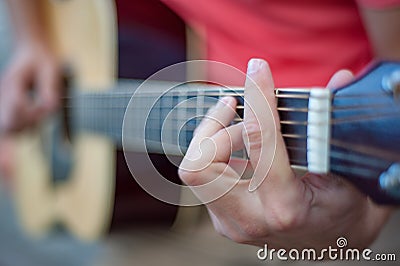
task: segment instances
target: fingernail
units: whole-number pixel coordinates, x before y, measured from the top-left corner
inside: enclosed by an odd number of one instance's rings
[[[266,62],[264,60],[256,58],[253,58],[248,62],[248,66],[247,73],[250,74],[258,72],[262,67],[266,65]]]

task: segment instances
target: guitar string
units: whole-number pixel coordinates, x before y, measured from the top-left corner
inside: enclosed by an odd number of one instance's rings
[[[330,167],[330,172],[344,173],[344,175],[356,175],[357,177],[361,177],[364,179],[374,180],[377,181],[380,174],[381,174],[382,170],[375,170],[367,169],[361,166],[352,165],[351,167],[341,164],[332,164]]]
[[[338,111],[351,111],[355,110],[359,111],[365,109],[372,109],[370,108],[379,109],[393,109],[392,106],[388,106],[387,104],[363,104],[361,105],[357,105],[337,106],[330,109],[331,112]],[[110,105],[106,104],[96,104],[96,106],[85,106],[86,109],[94,110],[99,109],[99,110],[104,109],[126,109],[128,106],[128,104]],[[192,105],[188,107],[186,104],[173,107],[156,107],[159,109],[181,109],[179,108],[186,109],[207,109],[216,105],[214,104],[207,104],[200,106]],[[290,107],[277,107],[276,110],[283,112],[306,113],[311,110],[307,107],[302,108]],[[64,108],[71,109],[79,108],[83,105],[65,105]],[[237,105],[236,108],[240,110],[245,109],[245,105]],[[145,110],[150,108],[142,107]],[[136,106],[132,108],[137,108]]]
[[[382,114],[377,114],[373,116],[367,115],[369,116],[355,116],[348,118],[344,119],[334,120],[330,123],[335,124],[356,121],[365,120],[382,119]],[[372,107],[376,109],[388,109],[388,107],[383,105],[375,105],[367,106],[369,105],[352,106],[348,106],[332,108],[332,110],[350,110],[366,108]],[[279,111],[279,106],[277,111],[288,112],[306,112],[309,110],[306,108],[294,109],[282,107]],[[289,97],[285,97],[288,95],[279,95],[278,93],[277,98],[307,99],[310,97],[305,95],[297,96],[293,97],[293,95],[289,95]],[[242,95],[239,93],[231,93],[233,94],[225,93],[215,92],[215,96],[221,97],[226,95],[235,96]],[[300,123],[307,126],[308,122],[298,121],[288,121],[282,121],[282,123],[294,123],[292,124]],[[384,113],[383,115],[388,116],[394,116],[396,117],[400,114],[394,113]],[[187,106],[180,107],[186,109],[192,108],[197,110],[199,107],[187,107]],[[125,93],[119,96],[122,97],[132,95],[132,93],[127,94]],[[194,97],[201,96],[201,94],[194,92]],[[213,94],[205,93],[204,96],[213,96]],[[356,95],[348,95],[345,97],[356,97]],[[199,108],[208,108],[213,105],[208,106],[203,106]],[[118,108],[114,106],[108,106],[105,108]],[[239,105],[237,109],[243,109],[244,107]],[[126,108],[126,104],[120,107],[121,108]],[[104,95],[99,94],[98,97],[104,97]],[[177,97],[182,97],[182,95],[174,95]],[[100,107],[97,109],[105,109]],[[380,93],[379,96],[383,96]],[[387,95],[383,95],[386,97],[387,99]],[[96,108],[90,108],[95,110]],[[180,108],[179,106],[175,108]]]
[[[393,111],[392,106],[384,105],[360,105],[354,106],[348,105],[350,106],[343,106],[331,108],[331,112],[340,111],[352,111],[354,110],[361,111],[365,108],[367,112],[371,108],[379,111],[383,109]],[[371,115],[353,116],[342,118],[338,118],[331,121],[331,124],[337,124],[341,123],[350,122],[368,119],[371,117],[379,116],[383,115],[388,116],[396,116],[397,112],[386,112],[384,113]],[[206,109],[210,108],[214,106],[214,104],[204,105],[199,107],[194,105],[190,106],[184,105],[172,107],[157,107],[157,110],[163,111],[163,110],[167,109],[171,110],[176,109],[184,109],[188,111],[192,109],[198,110],[199,109]],[[89,110],[122,109],[126,109],[128,105],[112,106],[106,104],[102,106],[97,104],[96,106],[84,106],[85,110]],[[307,108],[299,108],[281,107],[277,107],[277,110],[281,112],[302,112],[306,113],[310,110]],[[78,105],[68,105],[64,107],[70,109],[83,108]],[[238,110],[242,110],[246,108],[242,105],[239,105],[235,107]],[[145,110],[149,108],[140,108]]]
[[[342,165],[344,163],[351,163],[353,167],[349,169],[353,174],[357,174],[359,176],[366,176],[370,178],[377,177],[382,171],[382,170],[387,168],[387,166],[393,161],[389,161],[378,163],[376,157],[372,158],[374,159],[368,158],[368,159],[361,155],[354,155],[341,151],[331,151],[330,155],[330,159],[337,159],[341,162],[340,164],[330,161],[330,170],[336,169],[338,165]],[[291,166],[293,164],[307,167],[308,163],[306,154],[303,159],[299,159],[295,155],[290,156],[289,154],[289,159]],[[370,175],[366,175],[365,172],[373,172],[376,174]],[[287,150],[290,151],[290,147],[286,147]]]
[[[391,161],[399,159],[399,155],[395,154],[396,155],[383,156],[384,158],[380,155],[382,150],[375,149],[371,152],[366,152],[362,150],[360,152],[366,153],[368,155],[376,159],[388,159]],[[335,151],[330,154],[330,158],[338,158],[337,155],[340,155],[339,160],[346,162],[354,163],[360,160],[355,160],[346,152],[339,151]],[[361,176],[366,176],[369,178],[371,178],[371,174],[367,175],[364,173],[373,171],[365,168],[367,167],[371,168],[370,166],[374,164],[370,159],[370,164],[364,164],[363,163],[364,167],[360,169],[356,167],[351,168],[352,173]],[[347,148],[353,149],[352,144],[345,142],[333,143],[337,140],[332,139],[330,145],[343,147],[344,146]],[[306,161],[297,159],[292,157],[293,158],[289,158],[292,165],[307,166],[307,158]],[[284,134],[283,137],[286,138],[292,138],[292,137],[300,139],[305,139],[308,137],[305,135],[298,135]],[[375,173],[380,173],[388,164],[383,163],[382,165],[374,165]],[[292,149],[292,147],[288,146],[285,148],[288,150]],[[296,151],[300,151],[302,148],[296,148]],[[331,169],[338,168],[332,165]],[[308,150],[303,149],[305,153]],[[374,174],[375,178],[378,175]]]
[[[387,165],[390,162],[398,160],[398,155],[394,157],[389,158],[386,156],[380,157],[375,154],[351,154],[345,151],[337,151],[331,150],[330,155],[331,158],[339,159],[343,161],[347,161],[356,162],[367,167],[379,167],[383,165]],[[294,157],[299,156],[299,154],[307,154],[309,150],[306,148],[300,148],[296,147],[287,146],[285,147],[290,155],[293,154],[289,157]],[[368,157],[375,156],[372,158],[365,158],[365,156],[370,156]],[[337,147],[336,145],[332,144],[332,146]],[[293,152],[296,153],[299,153],[294,155]]]
[[[135,97],[142,98],[150,98],[156,96],[165,96],[167,95],[173,97],[198,96],[221,97],[229,96],[236,97],[244,97],[246,93],[233,90],[225,91],[216,90],[214,91],[198,93],[199,92],[195,90],[191,91],[173,92],[175,93],[168,92],[162,95],[158,92],[144,91],[134,95]],[[78,97],[87,96],[91,97],[112,98],[131,98],[134,93],[133,91],[127,92],[118,92],[118,89],[114,89],[116,90],[102,92],[84,93],[79,93],[76,95],[61,96],[60,99],[73,99]],[[310,93],[307,91],[302,92],[290,91],[291,89],[277,89],[282,91],[282,93],[275,94],[275,98],[286,98],[302,100],[306,100],[311,97]],[[385,98],[393,96],[387,92],[383,92],[381,93],[366,93],[342,95],[343,94],[336,95],[335,93],[331,95],[330,99],[356,98],[363,97],[372,97],[370,98],[384,97]]]
[[[358,176],[362,176],[365,178],[371,178],[379,176],[380,172],[387,167],[388,164],[383,164],[379,166],[375,165],[374,166],[375,171],[366,169],[369,165],[358,166],[354,166],[355,161],[351,158],[347,152],[342,152],[340,151],[335,153],[340,156],[339,158],[342,163],[352,163],[354,167],[344,169],[348,172],[354,174]],[[299,160],[292,157],[290,159],[291,165],[297,165],[307,167],[307,159],[305,155],[305,160]],[[375,159],[382,157],[379,152],[368,152],[366,153]],[[334,163],[330,168],[331,170],[342,171],[343,173],[343,169],[336,167]],[[347,142],[342,142],[350,150],[354,149],[352,144]],[[389,158],[385,157],[384,159],[391,159],[391,161],[395,161],[398,157],[398,155],[394,158]],[[330,153],[330,158],[335,158],[334,153]],[[336,143],[330,143],[334,146],[338,146]],[[344,145],[338,145],[341,147]],[[364,161],[366,161],[364,157]],[[296,150],[299,151],[299,149]],[[370,163],[371,165],[371,160]]]
[[[400,155],[398,154],[377,148],[367,148],[363,146],[353,144],[345,141],[341,141],[336,139],[330,138],[330,145],[352,150],[353,151],[376,158],[393,161],[394,160],[400,161]],[[287,140],[288,139],[307,140],[305,139],[320,139],[312,136],[290,134],[282,134],[282,137]],[[295,147],[296,151],[305,153],[308,151],[306,147]],[[287,149],[291,150],[294,147],[287,146]],[[342,153],[343,155],[348,156],[348,153]],[[193,132],[192,130],[188,132]]]
[[[375,169],[377,172],[384,168],[388,166],[392,162],[400,162],[400,157],[398,154],[394,154],[384,151],[382,153],[378,153],[360,150],[358,147],[350,147],[349,143],[345,142],[346,146],[346,149],[353,152],[357,152],[360,154],[352,154],[348,152],[344,151],[339,151],[331,150],[329,156],[332,159],[337,159],[343,162],[356,163],[363,166],[365,168]],[[300,155],[296,154],[293,154],[292,151],[304,154],[307,154],[308,150],[306,148],[302,148],[294,149],[290,146],[286,146],[290,159]],[[343,146],[330,142],[331,146],[336,147],[343,148]],[[304,155],[306,158],[308,156]]]
[[[342,163],[351,163],[352,167],[347,169],[349,173],[355,174],[359,176],[363,176],[369,178],[376,178],[382,171],[388,167],[392,161],[383,162],[380,164],[375,161],[377,159],[376,156],[372,159],[361,158],[363,155],[350,155],[346,152],[340,151],[335,151],[330,153],[330,159],[339,159],[341,162],[341,164],[331,163],[330,169],[332,170],[336,169],[337,171],[338,166],[342,167]],[[289,161],[291,165],[307,167],[308,163],[306,155],[301,159],[289,155]],[[291,149],[287,147],[286,150]],[[166,151],[162,153],[167,153]]]
[[[378,158],[380,158],[386,160],[391,160],[400,161],[400,154],[393,152],[388,151],[380,148],[370,146],[366,146],[358,144],[350,143],[336,139],[330,139],[330,144],[334,146],[342,148],[347,149],[351,148],[354,151],[359,152],[357,153],[367,154],[375,158],[378,154]]]
[[[340,141],[335,139],[331,139],[329,144],[332,146],[342,148],[360,153],[357,155],[352,155],[357,157],[367,155],[375,159],[376,160],[380,160],[385,163],[393,161],[400,161],[400,155],[395,153],[384,150],[374,147],[366,147],[358,145],[350,144],[345,141]],[[294,147],[289,145],[285,145],[286,150],[305,154],[310,150],[306,147]],[[355,161],[348,156],[352,156],[346,151],[335,151],[334,150],[335,154],[340,154],[345,156],[341,158],[344,160],[348,157],[350,158],[350,161]],[[167,143],[170,145],[178,146],[182,148],[187,148],[188,144],[183,145],[183,146],[177,143]],[[369,161],[368,164],[371,165],[376,165],[380,162],[374,161]],[[316,139],[318,138],[312,137],[307,138]],[[332,158],[337,155],[331,155]],[[161,141],[157,141],[155,142],[161,143]],[[284,135],[283,137],[285,140],[286,138]],[[147,138],[144,139],[148,140]]]
[[[230,92],[218,90],[203,93],[199,93],[199,90],[195,90],[191,91],[185,91],[186,95],[183,97],[187,97],[187,93],[193,93],[193,97],[202,96],[215,96],[220,97],[228,95],[233,96],[241,96],[244,94],[238,91],[230,93]],[[375,105],[342,106],[332,107],[330,111],[339,111],[352,110],[356,109],[361,110],[364,108],[370,108],[379,109],[377,108],[390,109],[386,104],[373,104]],[[94,96],[104,98],[105,96],[109,98],[112,97],[121,97],[126,98],[126,96],[132,97],[133,92],[125,92],[118,93],[112,95],[108,95],[103,93],[94,94],[90,94],[91,99]],[[336,124],[370,119],[370,116],[360,118],[355,116],[348,118],[343,119],[339,119],[336,121],[331,121],[331,124]],[[308,94],[305,95],[281,94],[274,95],[279,99],[280,98],[305,99],[309,99],[310,95]],[[278,111],[291,112],[307,112],[308,108],[297,108],[278,107]],[[112,106],[108,105],[104,107],[95,107],[89,108],[92,110],[97,109],[95,108],[102,109],[106,108],[111,109],[126,108],[127,104],[123,104],[119,106]],[[149,97],[155,93],[151,92],[142,92],[138,97]],[[172,93],[172,96],[168,94],[168,97],[182,97],[182,96],[182,94],[176,94]],[[373,96],[384,95],[387,99],[388,95],[383,93],[375,94],[377,93],[368,95]],[[186,108],[184,109],[194,108],[198,109],[199,107],[189,107],[181,106],[183,107],[174,107],[177,108]],[[354,94],[352,95],[344,95],[345,98],[352,97],[359,97]],[[201,108],[209,108],[213,105],[205,105],[200,107]],[[279,89],[280,91],[285,92],[290,91],[290,89]],[[243,109],[243,106],[239,105],[236,109]],[[73,106],[68,106],[65,108],[78,108]],[[392,114],[385,114],[386,116]],[[338,99],[338,96],[334,97]],[[365,96],[366,94],[362,95]]]
[[[382,169],[386,168],[390,163],[399,159],[399,155],[395,154],[390,154],[386,156],[377,155],[376,148],[373,153],[366,151],[362,150],[355,151],[361,154],[350,154],[345,151],[331,151],[329,156],[334,159],[338,159],[343,162],[356,163],[360,165],[365,169],[372,169],[377,172],[382,171]],[[308,164],[307,159],[307,155],[304,155],[308,150],[305,148],[287,146],[285,147],[289,154],[289,159],[291,164],[295,164],[305,166]],[[298,153],[304,153],[302,158],[297,158],[298,154],[294,155],[291,151],[294,151]],[[175,143],[170,143],[168,144],[182,148],[182,145]],[[340,146],[341,148],[344,144],[348,149],[348,143],[344,142]],[[331,146],[338,146],[339,144],[331,142]],[[366,155],[370,157],[370,158],[363,157]],[[188,148],[185,144],[183,148]],[[394,157],[390,156],[393,155]]]
[[[336,118],[332,119],[329,123],[331,125],[335,125],[354,122],[368,121],[380,119],[385,118],[395,118],[400,117],[400,112],[394,112],[391,108],[384,107],[376,109],[379,110],[385,110],[390,110],[390,112],[384,112],[371,114],[362,115],[358,115],[348,116],[344,118]],[[315,125],[322,125],[326,124],[325,122],[317,123],[310,123],[306,120],[302,121],[296,120],[281,120],[279,124],[286,124],[295,125],[306,126],[310,124]],[[109,107],[106,106],[102,107],[85,107],[84,111],[93,111],[111,109],[127,109],[122,107]],[[238,122],[243,120],[242,118],[238,118],[233,121]],[[67,116],[68,117],[74,116],[74,114],[68,113]],[[175,109],[182,108],[186,110],[189,108],[182,107],[178,107]],[[70,109],[75,109],[80,107],[70,107]],[[181,121],[183,120],[174,118],[177,121]],[[148,108],[141,108],[146,110]],[[164,108],[169,110],[171,108]],[[192,108],[197,110],[199,108]],[[205,114],[201,116],[205,116]],[[161,109],[156,109],[159,110]]]

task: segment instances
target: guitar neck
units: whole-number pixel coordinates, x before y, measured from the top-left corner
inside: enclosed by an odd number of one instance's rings
[[[101,93],[73,93],[69,104],[71,117],[70,123],[75,131],[88,131],[109,136],[120,148],[124,143],[124,148],[134,151],[143,151],[143,141],[148,152],[183,156],[193,136],[193,132],[210,107],[214,105],[220,97],[229,96],[234,96],[238,100],[237,115],[232,123],[242,122],[244,108],[243,93],[243,88],[225,88],[220,86],[195,83],[180,85],[172,90],[166,91],[165,88],[171,88],[174,84],[167,82],[154,82],[151,89],[143,93],[134,93],[141,82],[137,81],[121,81],[115,88]],[[301,89],[276,89],[278,110],[281,120],[281,130],[287,149],[291,164],[298,167],[307,167],[307,125],[309,90]],[[234,157],[247,158],[245,151],[234,152]],[[124,119],[126,110],[128,119]]]
[[[317,89],[276,89],[277,108],[279,113],[281,130],[291,164],[315,173],[324,174],[329,172],[347,178],[378,203],[400,203],[400,197],[400,144],[398,140],[400,136],[399,73],[400,67],[398,62],[382,62],[371,66],[369,70],[349,84],[333,91]],[[117,145],[127,150],[175,155],[184,155],[193,136],[193,132],[209,109],[219,98],[229,95],[237,98],[237,116],[232,123],[242,122],[244,108],[243,103],[243,88],[228,88],[208,84],[190,83],[181,84],[169,82],[146,82],[144,90],[142,81],[126,81],[119,84],[113,89],[99,93],[73,93],[67,106],[72,107],[68,115],[72,131],[86,131],[106,135],[115,141]],[[247,158],[244,151],[233,154],[237,157]]]

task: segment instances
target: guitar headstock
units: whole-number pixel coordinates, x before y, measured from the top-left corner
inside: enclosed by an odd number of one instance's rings
[[[380,62],[372,65],[351,83],[332,92],[331,115],[330,160],[330,171],[340,175],[349,180],[378,203],[387,204],[400,204],[400,104],[399,100],[400,76],[400,62]]]

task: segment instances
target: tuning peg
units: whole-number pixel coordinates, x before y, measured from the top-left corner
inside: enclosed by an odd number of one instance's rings
[[[379,183],[381,188],[390,195],[397,198],[400,198],[400,163],[393,163],[388,169],[388,170],[382,173],[379,178]]]
[[[389,93],[391,93],[395,99],[399,100],[400,98],[400,70],[398,69],[394,71],[383,77],[382,81],[382,85],[383,89]]]

